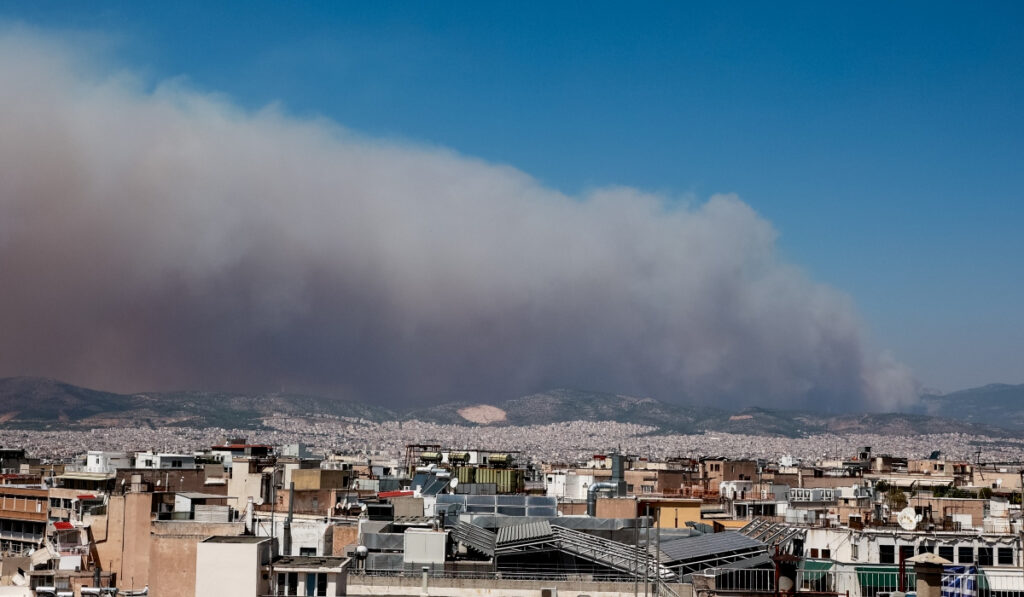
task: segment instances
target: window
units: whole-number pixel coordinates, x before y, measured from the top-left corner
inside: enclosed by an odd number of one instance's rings
[[[935,549],[933,545],[929,545],[923,543],[918,546],[918,554],[929,553],[934,553]]]
[[[904,545],[900,547],[900,559],[905,560],[914,557],[914,545]]]
[[[855,543],[851,544],[851,559],[855,561],[858,559],[859,555],[859,545]]]
[[[954,548],[951,546],[939,546],[938,551],[938,555],[943,558],[951,562],[954,562]]]
[[[310,557],[316,557],[316,548],[310,547],[300,547],[299,552],[299,556]]]
[[[831,558],[831,554],[830,549],[822,549],[821,552],[821,557],[824,559],[829,559]]]
[[[998,556],[998,565],[1014,565],[1014,556],[1012,548],[1004,547],[999,547],[997,552]]]
[[[891,564],[895,563],[895,545],[879,545],[879,561],[883,564]]]
[[[973,546],[962,546],[958,548],[958,563],[963,564],[969,564],[974,563],[974,550]]]
[[[988,546],[978,547],[977,558],[977,564],[984,566],[989,566],[993,565],[993,548]]]
[[[327,573],[317,573],[317,596],[327,596]]]
[[[819,556],[819,550],[816,548],[811,548],[810,551],[810,557],[813,558],[818,558]]]

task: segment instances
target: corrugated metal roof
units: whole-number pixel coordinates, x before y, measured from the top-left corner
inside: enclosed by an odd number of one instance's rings
[[[734,531],[718,533],[679,539],[663,543],[660,548],[664,560],[675,562],[683,562],[702,559],[708,556],[732,552],[764,548],[764,544],[756,540]]]
[[[452,537],[484,554],[493,556],[495,548],[496,536],[495,534],[483,528],[466,521],[460,521],[454,528],[452,532]]]
[[[545,538],[552,536],[552,531],[550,523],[545,520],[541,520],[522,524],[504,527],[498,529],[497,538],[498,545],[515,542]]]
[[[719,565],[718,568],[731,569],[747,569],[771,567],[773,562],[767,553],[763,553],[755,556]]]

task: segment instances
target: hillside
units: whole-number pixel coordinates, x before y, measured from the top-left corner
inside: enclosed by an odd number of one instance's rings
[[[1024,432],[1024,385],[990,384],[985,386],[939,395],[933,394],[922,396],[924,411],[931,415],[943,415],[965,422],[992,425]]]
[[[799,437],[823,433],[883,433],[895,435],[911,435],[955,431],[988,435],[1008,435],[1006,430],[982,422],[970,423],[929,415],[901,413],[830,414],[801,411],[774,410],[755,407],[732,411],[700,406],[671,404],[652,399],[604,393],[558,389],[487,405],[479,404],[502,412],[503,419],[489,424],[504,425],[546,424],[568,421],[612,421],[656,427],[665,432],[691,433],[709,431],[764,436]],[[449,403],[407,412],[405,418],[442,423],[471,425],[477,423],[466,416],[474,405],[465,403]]]
[[[137,425],[154,426],[173,425],[191,427],[251,428],[259,426],[263,418],[276,414],[299,416],[320,414],[367,419],[375,421],[394,420],[398,416],[394,412],[360,403],[331,398],[291,394],[249,394],[193,391],[142,393],[130,395],[98,391],[44,378],[16,377],[0,379],[0,426],[11,428],[50,428],[58,426],[72,428],[110,427]]]
[[[15,422],[33,426],[40,423],[72,423],[100,415],[107,412],[119,412],[132,408],[129,396],[83,388],[51,379],[30,377],[0,378],[0,423],[9,426]]]
[[[942,396],[930,395],[921,399],[927,414],[886,413],[880,414],[833,414],[753,408],[731,411],[701,406],[673,404],[652,399],[606,393],[558,389],[495,403],[449,403],[403,411],[393,411],[367,404],[328,397],[278,393],[252,394],[192,391],[119,394],[83,388],[50,379],[19,377],[0,379],[0,427],[33,429],[156,426],[257,428],[265,418],[275,415],[302,417],[322,415],[365,419],[370,421],[415,420],[458,425],[529,425],[576,421],[613,421],[657,428],[659,433],[693,433],[708,431],[765,436],[799,437],[823,433],[876,433],[908,435],[954,431],[995,436],[1024,434],[1024,386],[992,385]]]

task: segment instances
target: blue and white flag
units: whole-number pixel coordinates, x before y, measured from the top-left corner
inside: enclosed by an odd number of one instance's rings
[[[941,583],[941,597],[977,597],[977,569],[973,566],[946,566],[943,571]]]

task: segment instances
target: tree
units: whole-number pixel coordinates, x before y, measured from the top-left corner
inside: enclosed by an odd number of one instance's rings
[[[890,487],[886,495],[886,500],[891,510],[895,511],[904,509],[907,505],[908,501],[906,496],[900,487]]]

